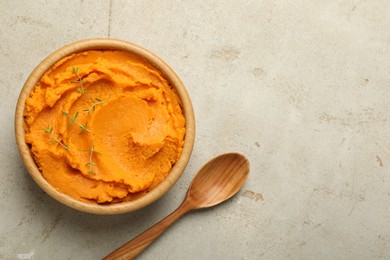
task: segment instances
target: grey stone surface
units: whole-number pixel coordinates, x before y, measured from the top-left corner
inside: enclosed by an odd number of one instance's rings
[[[242,191],[231,200],[217,207],[187,214],[141,255],[142,259],[390,259],[390,87],[390,2],[385,0],[317,1],[302,0],[292,1],[119,1],[9,1],[1,0],[0,5],[0,98],[0,253],[0,259],[99,259],[167,215],[179,205],[193,176],[210,157],[229,151],[237,151],[246,155],[251,163],[251,173]],[[56,49],[73,41],[92,37],[112,37],[134,42],[152,51],[170,64],[184,82],[192,99],[196,115],[197,131],[195,147],[189,164],[183,176],[165,196],[150,206],[136,212],[118,216],[96,216],[78,212],[61,205],[39,189],[24,169],[17,150],[13,130],[14,110],[19,93],[30,72],[43,58]]]

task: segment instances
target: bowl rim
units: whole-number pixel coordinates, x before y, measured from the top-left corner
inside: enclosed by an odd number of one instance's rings
[[[56,50],[50,54],[36,66],[27,79],[20,93],[16,106],[14,123],[16,140],[18,149],[26,169],[31,177],[44,191],[59,202],[72,208],[83,212],[101,215],[113,215],[126,213],[140,209],[152,203],[164,195],[176,182],[180,177],[186,167],[191,155],[194,144],[195,136],[195,118],[192,103],[187,91],[184,85],[178,76],[168,64],[149,50],[130,42],[122,40],[110,38],[90,38],[71,43]],[[62,58],[70,55],[89,50],[118,50],[130,52],[138,55],[157,68],[164,76],[176,91],[181,101],[181,105],[186,121],[186,131],[182,153],[178,161],[175,163],[167,177],[159,184],[150,191],[141,197],[131,201],[105,205],[93,204],[86,202],[80,201],[68,195],[61,193],[48,183],[39,170],[31,154],[30,149],[25,141],[24,118],[25,102],[34,88],[38,80],[40,80],[44,73]]]

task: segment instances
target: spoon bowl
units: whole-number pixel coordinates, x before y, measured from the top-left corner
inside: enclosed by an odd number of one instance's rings
[[[165,218],[153,226],[119,248],[103,259],[131,259],[138,255],[167,229],[171,225],[178,219],[186,213],[192,210],[210,207],[221,203],[230,198],[238,192],[245,182],[248,176],[250,167],[249,162],[243,155],[236,153],[228,153],[215,157],[203,166],[191,183],[189,189],[185,198],[181,205],[173,212]]]
[[[192,204],[197,209],[210,207],[218,204],[228,199],[238,192],[245,182],[249,173],[249,162],[243,155],[236,153],[228,153],[219,156],[211,160],[203,166],[191,183],[185,201]]]

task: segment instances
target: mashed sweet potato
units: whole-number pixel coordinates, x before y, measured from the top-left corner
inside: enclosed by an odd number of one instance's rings
[[[37,84],[26,101],[25,122],[26,142],[30,145],[32,154],[44,178],[59,191],[80,200],[95,203],[115,203],[132,199],[149,191],[163,180],[180,157],[184,143],[185,123],[180,101],[175,91],[161,73],[155,67],[133,54],[120,51],[101,50],[103,51],[89,51],[71,55],[61,60],[48,70]]]

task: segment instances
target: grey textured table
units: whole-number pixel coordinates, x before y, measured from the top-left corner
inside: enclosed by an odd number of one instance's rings
[[[251,172],[247,183],[237,196],[216,208],[191,213],[179,221],[141,255],[140,259],[390,259],[390,14],[390,2],[385,0],[367,1],[238,1],[91,1],[2,1],[0,5],[0,112],[0,259],[98,259],[167,215],[179,205],[194,174],[211,157],[223,152],[236,151],[245,154],[251,161]],[[152,51],[170,64],[184,82],[193,101],[197,126],[196,142],[192,157],[186,171],[170,192],[150,206],[136,212],[118,216],[98,216],[81,213],[63,206],[41,191],[24,169],[16,147],[13,129],[14,111],[19,92],[32,69],[52,51],[70,42],[91,37],[112,37],[134,42]]]

